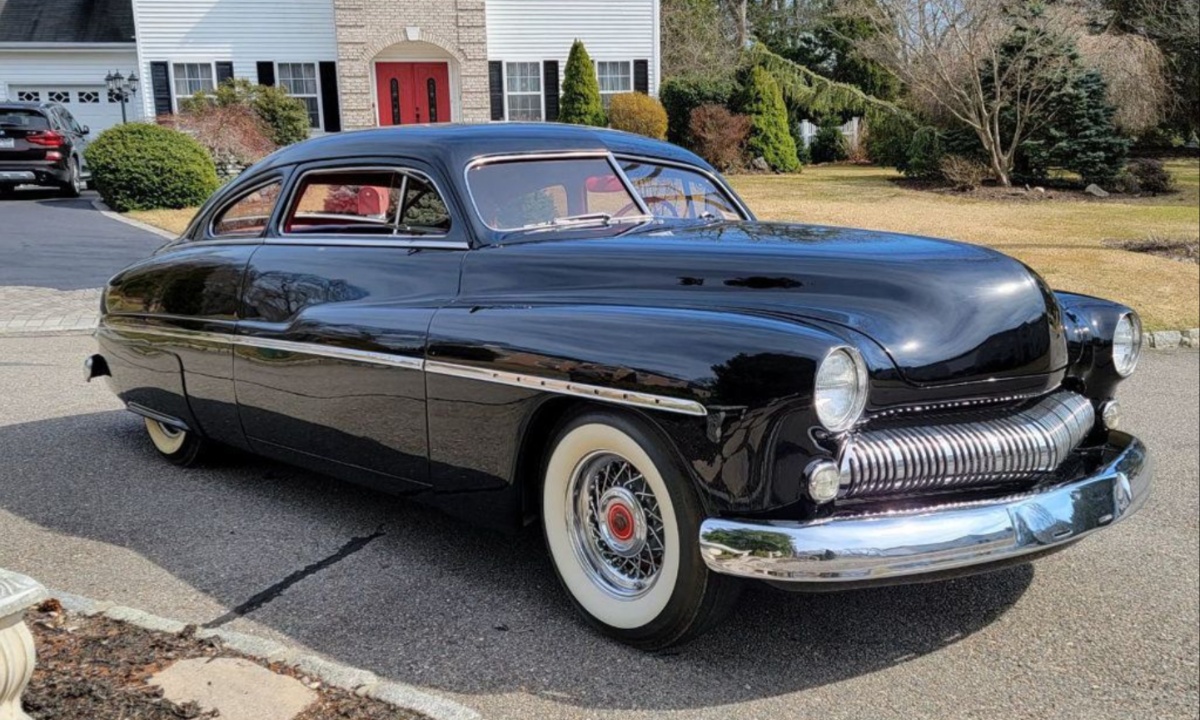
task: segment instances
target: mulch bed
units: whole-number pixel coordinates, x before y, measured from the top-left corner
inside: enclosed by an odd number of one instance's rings
[[[1148,254],[1182,262],[1200,264],[1200,240],[1180,240],[1157,238],[1152,238],[1144,240],[1122,241],[1110,241],[1105,244],[1127,251]]]
[[[150,631],[102,616],[88,617],[66,613],[57,601],[51,600],[28,612],[25,618],[34,636],[37,650],[37,666],[23,700],[26,712],[36,720],[187,720],[219,717],[191,703],[182,706],[164,699],[160,689],[148,684],[149,677],[178,660],[194,658],[244,658],[282,674],[293,676],[318,693],[319,699],[295,720],[420,720],[426,716],[355,695],[341,689],[328,687],[285,666],[263,662],[223,648],[218,638],[197,639],[194,625],[175,635]]]
[[[900,177],[889,179],[892,183],[910,190],[928,192],[940,195],[969,198],[979,200],[1015,202],[1020,203],[1041,202],[1045,201],[1102,203],[1114,201],[1127,202],[1156,196],[1148,194],[1132,195],[1113,193],[1107,198],[1096,198],[1075,185],[1069,185],[1058,182],[1052,182],[1037,186],[1015,185],[1009,188],[989,183],[969,190],[960,189],[941,181],[931,181]]]

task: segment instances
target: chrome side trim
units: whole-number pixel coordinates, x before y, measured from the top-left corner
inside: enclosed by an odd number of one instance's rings
[[[131,332],[187,341],[197,341],[325,357],[353,362],[415,370],[423,370],[424,360],[416,357],[338,347],[334,346],[257,337],[178,329],[167,329],[142,326],[130,326],[126,329]],[[120,326],[102,325],[97,332],[109,334],[125,329]]]
[[[711,518],[703,522],[699,534],[702,558],[714,572],[743,577],[835,588],[841,583],[878,582],[882,584],[916,582],[947,571],[987,567],[1065,545],[1134,514],[1144,503],[1152,490],[1153,462],[1147,449],[1137,438],[1115,431],[1108,436],[1113,458],[1087,477],[1022,495],[989,502],[936,505],[893,513],[838,516],[809,522],[744,520]]]
[[[1004,415],[981,413],[982,417],[972,421],[913,427],[894,427],[863,431],[849,436],[841,456],[843,498],[918,492],[1026,479],[1056,470],[1095,426],[1095,410],[1089,398],[1067,391],[1059,391],[1020,411]]]
[[[401,368],[537,390],[550,393],[591,399],[603,402],[700,417],[708,415],[705,406],[695,401],[634,391],[627,391],[524,374],[492,370],[407,356],[310,343],[173,328],[160,328],[141,325],[114,325],[103,320],[96,333],[110,335],[126,332],[194,342],[205,342],[318,356],[360,363]]]
[[[547,378],[531,375],[466,366],[431,360],[426,362],[426,371],[431,373],[538,390],[553,393],[597,400],[616,404],[696,416],[707,416],[707,410],[702,404],[694,401],[633,391],[627,391]]]

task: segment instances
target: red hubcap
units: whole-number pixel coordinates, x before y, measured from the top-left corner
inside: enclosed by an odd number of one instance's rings
[[[634,521],[632,513],[624,504],[614,503],[609,509],[607,515],[607,524],[612,535],[617,541],[626,542],[634,536]]]

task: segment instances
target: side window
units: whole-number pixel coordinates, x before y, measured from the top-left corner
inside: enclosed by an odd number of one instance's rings
[[[620,160],[623,170],[652,213],[657,217],[668,219],[699,219],[712,218],[728,220],[743,219],[734,202],[715,182],[703,174],[674,166],[656,164],[640,160]]]
[[[256,237],[263,235],[280,194],[281,184],[279,180],[249,192],[224,208],[218,215],[212,225],[212,236],[217,238]]]
[[[320,233],[397,236],[428,235],[443,235],[449,230],[451,221],[446,205],[433,186],[420,176],[399,170],[381,169],[311,171],[302,177],[285,219],[283,229],[287,234],[307,234]]]

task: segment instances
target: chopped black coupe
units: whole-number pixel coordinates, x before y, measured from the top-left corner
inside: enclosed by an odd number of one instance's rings
[[[678,147],[622,133],[549,124],[386,128],[328,136],[278,151],[215,194],[179,239],[109,281],[88,378],[105,376],[130,411],[144,417],[150,441],[167,460],[190,465],[215,446],[233,446],[424,501],[470,520],[506,529],[540,521],[554,566],[570,598],[593,625],[626,642],[652,650],[687,641],[729,611],[747,577],[790,589],[821,590],[923,581],[998,568],[1056,551],[1135,512],[1150,494],[1151,472],[1147,448],[1120,429],[1116,386],[1136,369],[1141,345],[1140,322],[1129,307],[1050,289],[1027,266],[986,248],[941,240],[851,229],[759,222],[711,166]]]

